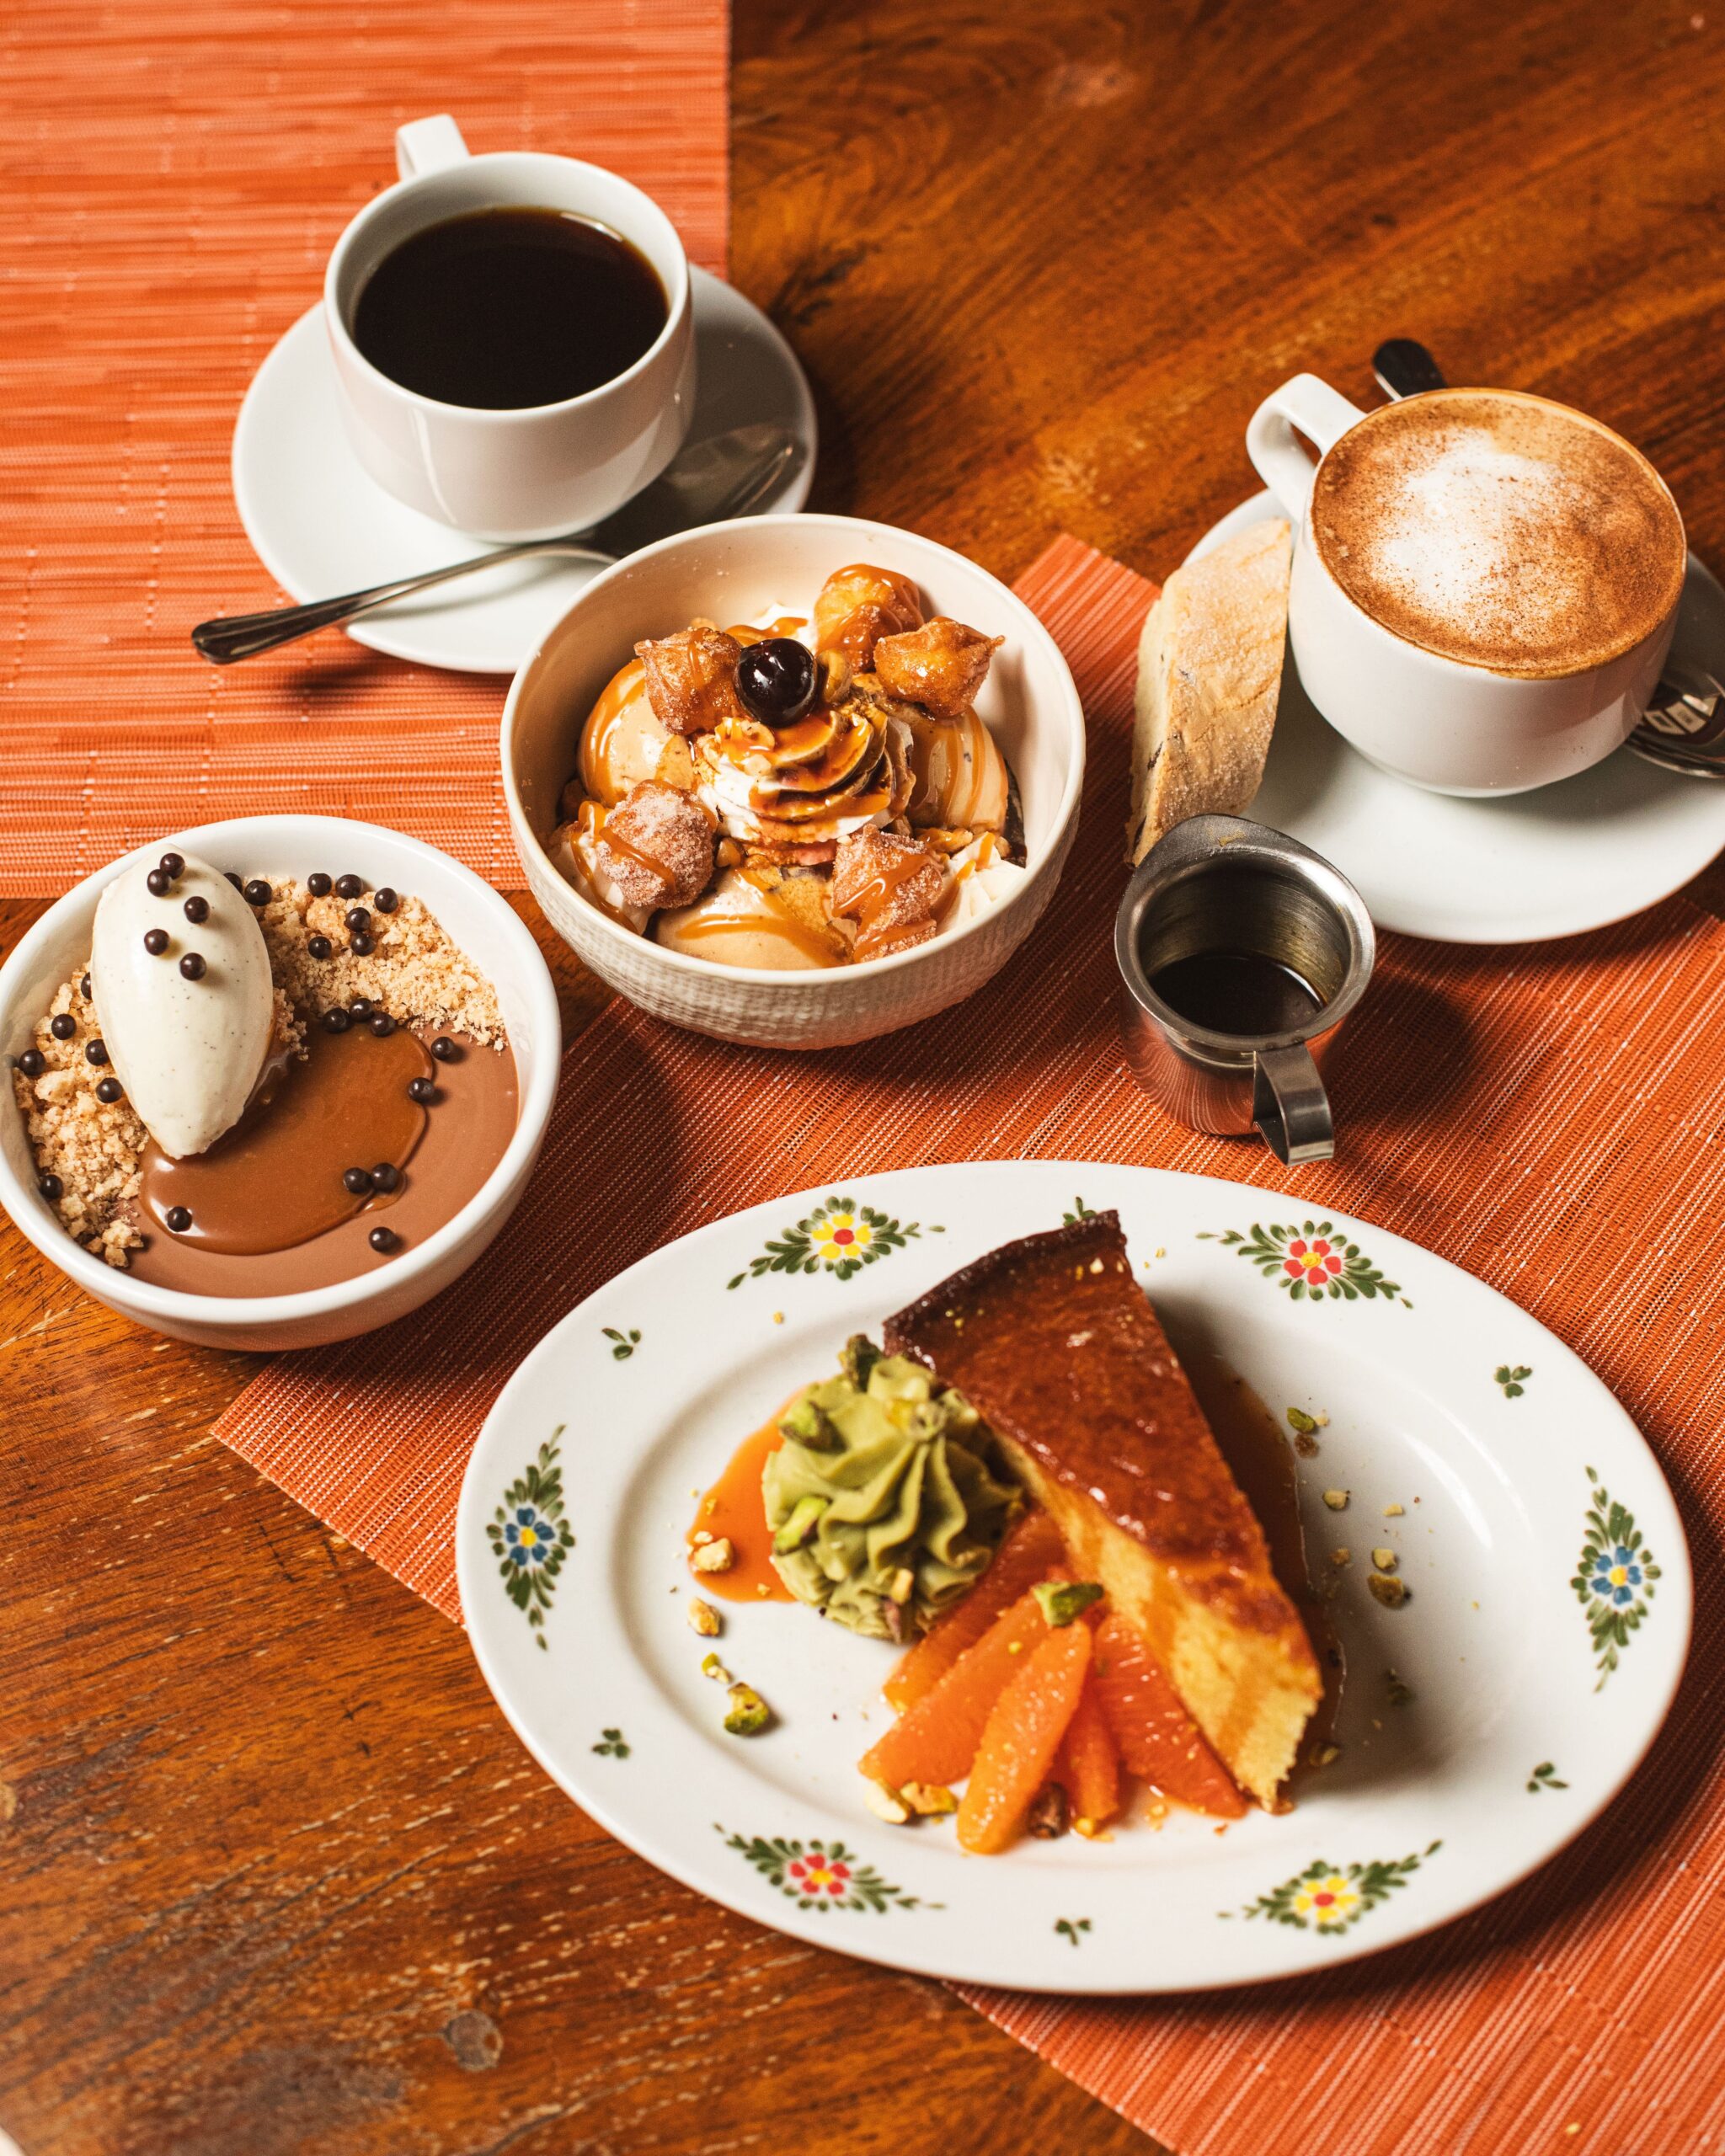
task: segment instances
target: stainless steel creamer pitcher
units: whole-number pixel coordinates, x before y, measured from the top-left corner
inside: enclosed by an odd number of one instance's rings
[[[1283,1162],[1330,1158],[1334,1150],[1332,1118],[1319,1067],[1368,984],[1375,957],[1373,924],[1356,889],[1332,865],[1294,839],[1242,818],[1210,814],[1179,823],[1155,846],[1134,873],[1117,915],[1115,947],[1123,985],[1122,1021],[1129,1059],[1137,1079],[1178,1120],[1204,1133],[1244,1135],[1257,1129]],[[1253,972],[1287,985],[1278,1024],[1263,1026],[1263,998],[1242,997],[1238,1024],[1228,1009],[1229,981],[1253,979]],[[1167,999],[1180,992],[1186,1011]]]

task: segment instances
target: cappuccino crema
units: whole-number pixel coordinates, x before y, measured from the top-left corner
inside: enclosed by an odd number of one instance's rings
[[[1310,536],[1330,574],[1357,606],[1395,636],[1451,659],[1515,676],[1555,677],[1593,669],[1626,652],[1659,628],[1680,596],[1687,556],[1681,519],[1668,489],[1646,458],[1609,429],[1567,408],[1519,392],[1445,388],[1375,409],[1335,442],[1319,466],[1311,501]]]

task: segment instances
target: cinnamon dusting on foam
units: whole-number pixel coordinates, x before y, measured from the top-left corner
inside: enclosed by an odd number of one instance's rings
[[[1348,595],[1391,633],[1451,659],[1518,676],[1552,677],[1579,672],[1621,655],[1656,630],[1680,596],[1687,554],[1680,517],[1663,482],[1641,454],[1600,424],[1543,399],[1511,392],[1445,389],[1374,410],[1332,448],[1318,469],[1310,510],[1311,529],[1320,558]]]

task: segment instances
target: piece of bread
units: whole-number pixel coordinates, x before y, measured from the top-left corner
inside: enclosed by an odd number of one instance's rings
[[[1242,812],[1258,787],[1274,728],[1283,660],[1291,558],[1290,526],[1276,520],[1256,524],[1204,557],[1172,572],[1146,618],[1140,646],[1128,859],[1135,866],[1167,830],[1194,814]]]
[[[887,1352],[916,1358],[961,1391],[990,1424],[1017,1476],[1056,1524],[1079,1578],[1097,1580],[1159,1660],[1190,1715],[1241,1788],[1267,1808],[1274,1808],[1306,1723],[1322,1696],[1322,1673],[1297,1609],[1274,1573],[1264,1534],[1234,1477],[1150,1302],[1135,1280],[1117,1214],[1108,1211],[1001,1246],[943,1282],[885,1324]]]

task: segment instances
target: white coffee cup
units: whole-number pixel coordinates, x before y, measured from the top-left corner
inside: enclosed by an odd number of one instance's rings
[[[1652,632],[1605,663],[1556,675],[1508,674],[1430,651],[1383,627],[1340,587],[1308,532],[1308,513],[1319,466],[1295,438],[1296,427],[1322,457],[1368,415],[1316,376],[1301,373],[1267,397],[1249,423],[1246,440],[1252,462],[1290,520],[1295,538],[1288,625],[1293,655],[1306,692],[1329,723],[1372,762],[1429,790],[1464,795],[1511,793],[1551,783],[1589,768],[1618,748],[1635,727],[1657,683],[1675,626],[1676,597]]]
[[[323,302],[346,433],[366,472],[397,499],[437,520],[480,537],[502,541],[542,538],[584,527],[612,513],[660,474],[681,446],[692,413],[697,379],[688,263],[672,222],[648,195],[609,171],[569,157],[530,152],[471,156],[452,118],[443,115],[404,125],[395,136],[399,181],[371,200],[347,227],[329,258]],[[356,347],[350,331],[360,291],[382,258],[417,231],[464,212],[506,205],[563,210],[609,227],[635,247],[657,273],[669,303],[665,324],[649,350],[624,372],[595,389],[549,405],[494,410],[444,403],[404,387],[375,368]]]

